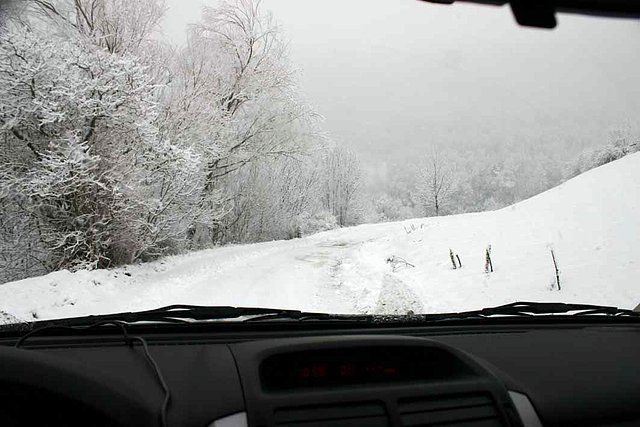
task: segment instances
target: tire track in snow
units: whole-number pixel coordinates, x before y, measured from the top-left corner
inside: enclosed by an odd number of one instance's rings
[[[384,275],[382,288],[380,292],[374,314],[396,314],[401,315],[409,312],[420,313],[424,313],[424,307],[417,294],[404,282],[390,273]]]
[[[329,249],[315,250],[302,256],[296,256],[297,260],[313,264],[323,270],[321,277],[318,281],[314,294],[314,297],[318,302],[320,306],[320,311],[324,311],[345,314],[349,314],[363,312],[357,308],[358,299],[345,283],[344,270],[344,264],[348,259],[348,252],[344,253],[352,246],[346,243],[334,244],[329,244],[323,243],[313,248],[332,248],[335,250]]]
[[[408,286],[389,272],[389,267],[384,254],[388,252],[387,239],[378,239],[374,238],[360,241],[328,241],[320,242],[317,246],[324,257],[325,271],[327,275],[327,281],[319,286],[319,294],[323,300],[332,302],[331,306],[337,303],[342,313],[376,314],[381,313],[387,314],[394,310],[404,313],[408,310],[420,308],[415,302],[417,298]],[[387,305],[393,306],[385,300],[391,295],[397,295],[392,299],[399,301],[400,306],[390,309],[382,307]],[[381,305],[381,292],[383,300]],[[332,307],[331,311],[337,311]]]

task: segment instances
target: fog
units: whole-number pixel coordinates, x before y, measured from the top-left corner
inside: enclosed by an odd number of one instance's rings
[[[459,4],[444,6],[409,0],[325,0],[321,1],[265,0],[262,7],[270,10],[289,41],[291,63],[298,70],[301,90],[324,118],[324,128],[338,142],[353,148],[362,159],[364,168],[372,170],[404,164],[420,155],[429,145],[439,145],[453,151],[495,153],[542,149],[551,151],[561,159],[569,159],[584,148],[606,143],[612,132],[621,130],[637,134],[640,109],[640,85],[635,81],[640,73],[640,25],[634,21],[559,15],[559,26],[553,30],[523,28],[516,24],[508,8]],[[169,0],[164,27],[165,38],[179,45],[183,40],[187,23],[197,21],[202,4],[215,5],[215,1],[193,1]]]

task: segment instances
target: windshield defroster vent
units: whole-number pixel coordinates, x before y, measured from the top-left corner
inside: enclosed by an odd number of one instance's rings
[[[300,426],[308,427],[323,426],[330,427],[347,426],[359,426],[376,427],[389,426],[389,420],[384,405],[380,402],[360,402],[358,403],[347,403],[336,405],[319,405],[276,409],[274,416],[275,425],[291,427]]]
[[[492,398],[488,395],[482,394],[466,394],[464,395],[453,395],[430,398],[415,398],[401,399],[398,403],[398,408],[403,426],[436,426],[445,425],[449,427],[497,427],[503,425],[500,416]]]

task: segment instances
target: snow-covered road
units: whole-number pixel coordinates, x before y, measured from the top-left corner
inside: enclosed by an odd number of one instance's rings
[[[0,310],[26,320],[148,309],[176,303],[257,306],[344,313],[376,313],[435,312],[469,310],[521,300],[593,303],[633,308],[640,302],[640,152],[588,172],[538,196],[498,211],[359,226],[330,231],[300,239],[223,247],[170,257],[151,263],[108,270],[69,272],[63,271],[0,286]],[[485,249],[491,244],[494,273],[484,273]],[[562,289],[557,290],[550,248],[555,252],[559,266]],[[461,257],[463,268],[453,270],[449,256],[449,248]],[[387,262],[393,256],[406,260],[414,266]]]

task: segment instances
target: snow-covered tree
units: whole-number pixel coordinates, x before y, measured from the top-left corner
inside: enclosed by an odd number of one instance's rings
[[[405,204],[400,196],[393,194],[382,193],[371,199],[371,208],[373,211],[372,215],[364,222],[380,222],[401,220],[415,217],[419,215],[412,207]]]
[[[119,0],[29,0],[32,4],[35,11],[46,18],[60,24],[61,30],[70,30],[74,34],[80,34],[90,39],[96,45],[111,53],[126,54],[137,53],[149,40],[151,35],[157,30],[166,9],[164,0],[147,0],[141,1]]]
[[[212,77],[214,84],[209,102],[215,102],[230,125],[225,137],[217,140],[219,150],[209,163],[208,179],[213,182],[217,178],[227,175],[258,158],[285,156],[300,153],[304,136],[313,120],[313,115],[310,109],[298,99],[296,86],[287,59],[287,51],[278,28],[269,14],[261,13],[258,2],[250,0],[239,0],[234,3],[223,3],[219,8],[205,8],[202,21],[191,35],[193,44],[203,51],[215,65],[216,71]]]
[[[611,142],[603,146],[584,150],[577,158],[566,166],[565,174],[565,178],[569,179],[589,170],[619,159],[629,154],[640,151],[640,139],[636,136],[635,138],[626,131],[618,131],[612,138]]]
[[[454,172],[452,162],[446,158],[444,154],[436,147],[431,150],[430,154],[423,159],[419,165],[417,191],[418,197],[426,215],[435,214],[436,217],[442,213],[443,207],[447,206],[454,182]]]
[[[319,141],[315,116],[306,104],[300,101],[294,79],[287,62],[285,45],[278,29],[270,15],[261,12],[256,1],[242,0],[233,3],[222,3],[218,8],[205,8],[201,22],[191,30],[186,47],[177,52],[171,73],[171,80],[164,92],[165,105],[161,129],[166,138],[193,148],[202,158],[204,184],[200,200],[209,200],[215,210],[222,214],[232,213],[248,200],[238,193],[233,181],[236,177],[246,184],[247,174],[240,170],[267,159],[295,158],[307,152],[309,148]],[[223,235],[228,228],[229,222],[220,216],[212,216],[209,222],[199,221],[193,229],[193,240],[196,245],[205,245],[228,238]]]
[[[197,160],[186,151],[159,140],[156,126],[157,106],[153,96],[153,85],[142,66],[134,57],[114,55],[80,38],[50,39],[25,27],[17,27],[0,37],[0,137],[2,141],[0,187],[3,200],[10,208],[3,212],[3,221],[37,230],[37,233],[23,232],[36,240],[33,244],[49,254],[42,261],[47,269],[103,266],[138,259],[148,253],[158,253],[159,241],[166,240],[167,228],[159,229],[160,217],[166,219],[168,200],[176,197],[180,190],[164,190],[157,177],[171,175],[173,186],[187,185],[185,181]],[[5,215],[23,215],[23,221],[12,220]],[[179,222],[173,217],[168,223]]]
[[[323,211],[317,196],[320,184],[320,171],[312,156],[302,156],[295,160],[289,158],[267,159],[256,162],[229,176],[228,188],[233,207],[223,222],[224,238],[233,241],[254,241],[291,238],[319,230],[332,222]]]
[[[335,147],[328,150],[323,154],[321,164],[322,172],[324,176],[321,191],[321,197],[324,209],[332,213],[336,217],[337,221],[340,226],[351,225],[355,223],[359,208],[358,201],[359,192],[361,184],[361,170],[359,160],[356,155],[352,151],[339,147]]]

